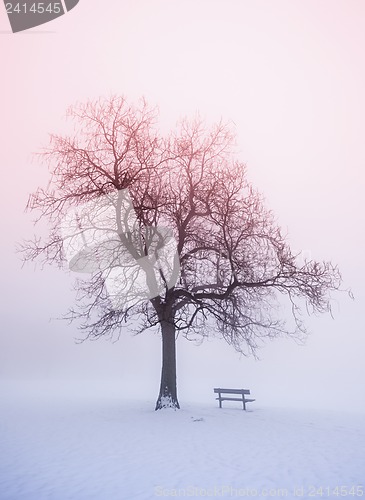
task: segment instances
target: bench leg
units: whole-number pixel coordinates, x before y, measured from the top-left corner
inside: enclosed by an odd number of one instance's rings
[[[219,396],[219,407],[222,408],[222,401],[220,395]]]
[[[246,408],[244,395],[242,395],[243,409],[245,412],[246,410]]]

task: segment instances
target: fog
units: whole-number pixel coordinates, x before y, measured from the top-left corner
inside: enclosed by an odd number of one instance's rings
[[[210,122],[222,118],[234,123],[241,160],[247,164],[249,178],[265,197],[267,206],[272,209],[293,248],[316,260],[329,260],[338,264],[344,278],[343,288],[351,288],[356,300],[352,301],[345,292],[334,295],[333,315],[306,318],[311,333],[304,347],[284,338],[263,345],[258,360],[242,357],[222,341],[212,340],[199,346],[178,338],[178,387],[180,403],[195,400],[214,401],[213,386],[250,388],[257,405],[302,406],[365,411],[363,354],[365,349],[363,318],[365,265],[364,185],[365,48],[365,3],[358,1],[234,1],[230,0],[166,1],[81,0],[75,9],[49,24],[24,33],[11,34],[5,10],[0,8],[0,45],[2,68],[0,103],[1,144],[0,153],[1,181],[1,297],[0,376],[4,380],[47,382],[58,386],[64,382],[90,390],[114,390],[122,397],[126,394],[153,400],[158,394],[161,359],[159,335],[147,332],[135,338],[125,334],[119,341],[74,342],[83,335],[73,326],[57,319],[73,304],[72,273],[27,264],[24,268],[15,250],[16,243],[48,228],[33,229],[32,216],[23,212],[29,193],[50,180],[47,171],[32,154],[48,143],[48,133],[66,130],[65,113],[69,104],[118,92],[133,101],[142,96],[160,109],[160,126],[167,132],[181,116],[198,112]]]

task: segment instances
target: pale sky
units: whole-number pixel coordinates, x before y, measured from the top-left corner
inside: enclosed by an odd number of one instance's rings
[[[198,397],[214,401],[213,386],[249,387],[260,404],[302,404],[365,410],[363,353],[365,349],[364,322],[365,234],[364,215],[365,159],[365,2],[358,0],[287,1],[237,0],[111,0],[107,1],[81,0],[71,12],[46,25],[24,33],[11,34],[4,7],[0,6],[0,49],[2,72],[0,103],[1,148],[0,161],[2,180],[0,184],[2,288],[1,301],[0,374],[1,378],[92,380],[99,384],[113,383],[127,391],[131,380],[138,383],[139,392],[152,400],[157,397],[160,372],[160,345],[157,337],[147,333],[138,338],[125,337],[117,344],[98,341],[75,346],[76,328],[61,322],[49,322],[49,318],[61,316],[73,302],[69,278],[57,270],[34,271],[32,264],[23,269],[14,251],[15,242],[32,235],[31,217],[23,212],[29,192],[48,181],[47,172],[31,155],[48,142],[48,133],[65,130],[64,112],[71,103],[118,92],[133,101],[142,96],[160,108],[161,129],[169,130],[181,116],[198,112],[209,121],[225,118],[235,124],[240,158],[247,163],[249,178],[262,193],[295,250],[304,250],[308,257],[336,262],[343,273],[344,287],[351,287],[357,300],[351,301],[346,294],[337,294],[333,306],[334,320],[328,316],[307,319],[312,334],[303,348],[285,339],[268,344],[259,354],[262,360],[242,359],[232,349],[217,341],[196,347],[182,339],[178,346],[178,385],[180,404]]]

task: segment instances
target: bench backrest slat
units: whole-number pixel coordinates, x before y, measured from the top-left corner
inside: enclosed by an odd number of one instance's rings
[[[250,394],[250,390],[244,389],[228,389],[214,388],[214,393],[231,394]]]

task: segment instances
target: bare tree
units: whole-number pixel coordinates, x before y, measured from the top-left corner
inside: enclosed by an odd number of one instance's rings
[[[330,312],[330,292],[340,288],[341,277],[337,267],[328,262],[305,261],[299,264],[298,256],[293,255],[271,212],[265,208],[262,198],[248,182],[245,166],[236,159],[233,149],[234,136],[225,124],[219,123],[208,130],[199,119],[182,121],[176,131],[167,138],[161,138],[154,130],[157,112],[142,101],[136,106],[130,106],[123,97],[113,97],[71,107],[69,113],[78,127],[73,136],[52,136],[50,147],[40,155],[48,164],[52,178],[47,189],[40,189],[29,197],[28,209],[39,211],[39,219],[46,218],[50,225],[50,233],[44,242],[41,238],[25,242],[23,246],[26,261],[40,258],[47,263],[65,266],[64,238],[59,229],[68,211],[108,197],[118,201],[118,194],[128,191],[136,215],[132,228],[121,228],[123,215],[116,210],[116,233],[119,244],[108,248],[107,265],[92,269],[90,277],[76,279],[77,301],[67,316],[71,320],[79,320],[85,338],[118,337],[125,329],[138,333],[153,327],[160,328],[162,340],[162,366],[161,383],[156,409],[167,407],[179,408],[176,386],[176,337],[179,333],[189,339],[198,339],[217,334],[222,337],[238,351],[246,355],[254,354],[264,339],[285,335],[304,341],[307,332],[300,313],[304,306],[310,312]],[[114,305],[106,286],[109,270],[118,267],[125,256],[148,263],[152,241],[157,241],[156,248],[162,248],[171,236],[176,242],[177,255],[170,267],[155,266],[149,276],[155,291],[145,300],[130,301],[123,307]],[[280,296],[288,298],[296,326],[291,331],[282,319],[277,317],[277,301]],[[171,275],[179,267],[178,280],[171,282]]]

